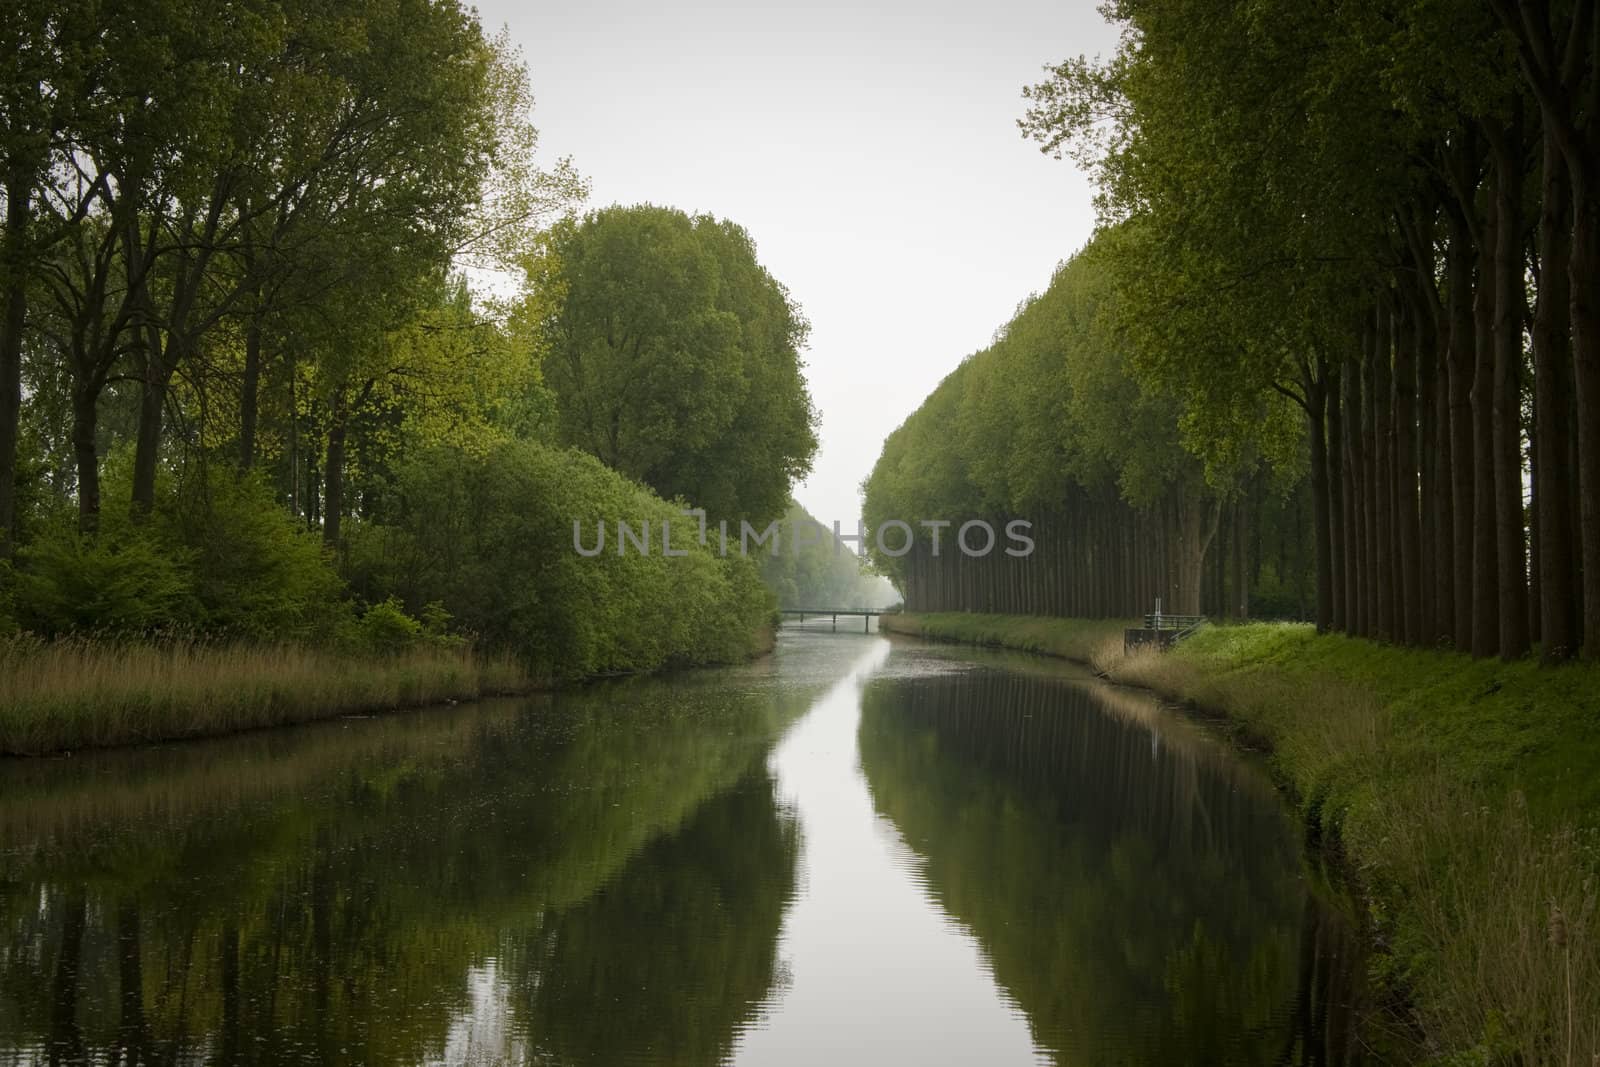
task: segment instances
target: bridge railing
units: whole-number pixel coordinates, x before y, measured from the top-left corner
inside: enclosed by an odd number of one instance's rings
[[[1208,617],[1201,615],[1184,615],[1161,613],[1149,613],[1144,616],[1144,628],[1150,630],[1171,631],[1169,630],[1184,631],[1193,630],[1206,622]]]
[[[1151,646],[1164,650],[1192,634],[1207,623],[1207,617],[1198,615],[1176,615],[1158,612],[1146,614],[1143,628],[1125,630],[1124,645],[1125,652],[1142,647]]]
[[[838,619],[842,616],[849,618],[862,617],[864,625],[863,632],[870,633],[873,619],[885,613],[880,610],[872,609],[849,609],[779,608],[780,614],[787,616],[797,616],[800,623],[812,619],[830,619],[835,630],[837,629]]]

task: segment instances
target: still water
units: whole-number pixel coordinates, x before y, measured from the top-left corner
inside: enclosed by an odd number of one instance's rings
[[[774,656],[744,667],[606,684],[539,698],[327,723],[215,741],[0,764],[0,1063],[504,1063],[642,1065],[1345,1063],[1353,1056],[1349,1007],[1357,998],[1356,933],[1319,881],[1264,774],[1184,719],[1065,667],[868,636],[787,629]]]

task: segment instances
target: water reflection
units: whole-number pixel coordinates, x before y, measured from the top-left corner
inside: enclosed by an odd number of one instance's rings
[[[1300,849],[1262,776],[1145,700],[1074,682],[1039,666],[847,635],[788,633],[777,656],[746,667],[601,686],[553,697],[339,722],[220,741],[0,764],[0,1062],[711,1064],[1141,1062],[1341,1062],[1350,971],[1347,928],[1307,892]]]
[[[562,1063],[716,1063],[775,979],[774,947],[784,904],[793,892],[796,828],[777,804],[764,757],[824,681],[822,663],[781,678],[771,662],[738,671],[614,685],[546,699],[346,722],[222,742],[0,766],[0,1061],[404,1063],[463,1058],[463,1021],[493,1010],[494,1026],[468,1028],[473,1055],[492,1061],[528,1050]]]
[[[1348,1005],[1353,1001],[1354,939],[1348,923],[1308,891],[1298,840],[1264,777],[1205,735],[1134,694],[1039,673],[978,669],[886,677],[866,688],[859,734],[860,759],[878,811],[891,819],[917,857],[927,892],[981,942],[997,981],[1027,1015],[1034,1039],[1055,1063],[1342,1063],[1351,1057]]]

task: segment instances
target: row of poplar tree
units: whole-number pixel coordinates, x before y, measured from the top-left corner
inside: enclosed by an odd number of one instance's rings
[[[1384,640],[1517,658],[1537,646],[1545,660],[1600,654],[1600,35],[1592,0],[1373,0],[1327,7],[1220,0],[1129,0],[1106,7],[1124,32],[1111,58],[1067,60],[1029,90],[1022,128],[1048,152],[1072,155],[1097,181],[1105,269],[1116,292],[1115,339],[1142,388],[1175,398],[1183,448],[1205,468],[1204,494],[1235,493],[1240,459],[1271,452],[1274,395],[1301,411],[1311,492],[1318,625]]]

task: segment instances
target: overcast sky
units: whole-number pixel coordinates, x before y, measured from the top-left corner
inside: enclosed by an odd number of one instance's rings
[[[1017,131],[1022,85],[1042,79],[1041,67],[1076,54],[1110,54],[1116,35],[1087,0],[942,4],[688,4],[609,0],[587,3],[493,0],[478,5],[487,31],[508,25],[530,68],[544,155],[569,155],[594,186],[590,206],[650,202],[733,219],[752,233],[761,261],[794,295],[813,324],[805,371],[821,418],[821,445],[812,474],[795,495],[819,519],[852,527],[860,511],[859,489],[885,439],[964,356],[985,345],[1028,293],[1044,288],[1055,265],[1085,243],[1094,226],[1090,188],[1070,163],[1045,157]]]

